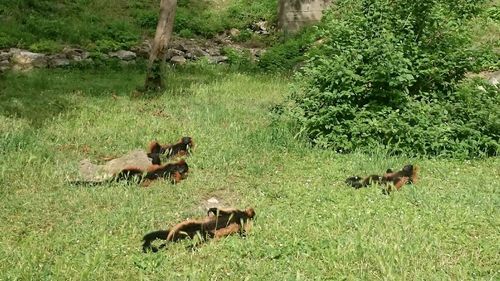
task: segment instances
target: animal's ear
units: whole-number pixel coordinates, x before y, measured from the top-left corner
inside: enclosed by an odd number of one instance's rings
[[[389,168],[390,169],[387,169],[386,173],[393,173],[393,170]]]
[[[247,208],[246,211],[246,213],[249,218],[253,218],[255,215],[256,214],[253,208]]]
[[[161,152],[161,145],[156,141],[154,141],[150,143],[148,147],[148,153],[151,154],[160,154]]]
[[[209,216],[210,214],[214,214],[212,215],[217,216],[218,214],[218,208],[216,207],[211,207],[213,208],[209,208],[207,211],[207,215]]]

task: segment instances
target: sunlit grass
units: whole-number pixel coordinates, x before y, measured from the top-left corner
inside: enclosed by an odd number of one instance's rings
[[[143,74],[141,70],[63,71],[41,71],[25,76],[10,75],[0,82],[7,87],[0,88],[0,232],[0,280],[213,280],[337,280],[341,279],[438,280],[497,279],[499,272],[500,158],[472,161],[411,159],[359,154],[342,155],[309,147],[294,138],[284,125],[272,124],[269,108],[284,97],[288,89],[287,78],[231,73],[218,68],[189,68],[170,71],[167,81],[172,88],[161,95],[136,96],[135,87],[142,83]],[[115,184],[89,188],[72,186],[67,181],[76,175],[78,161],[87,157],[95,161],[105,156],[117,156],[136,148],[145,148],[149,140],[172,142],[185,135],[193,136],[197,144],[194,155],[187,160],[192,170],[189,178],[178,185],[160,181],[147,188]],[[142,254],[141,236],[152,230],[163,229],[186,218],[204,216],[203,202],[214,195],[226,205],[241,208],[252,206],[257,210],[257,219],[248,238],[233,237],[207,243],[194,252],[186,249],[187,242],[171,246],[156,254]],[[383,195],[377,187],[354,191],[342,182],[347,176],[382,172],[388,167],[399,168],[410,161],[422,167],[421,181],[389,196]]]

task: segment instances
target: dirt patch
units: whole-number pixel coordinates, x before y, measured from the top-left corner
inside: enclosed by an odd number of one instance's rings
[[[235,207],[238,206],[239,199],[239,195],[233,192],[226,190],[218,190],[202,196],[201,201],[197,207],[200,211],[205,212],[210,208],[216,207],[221,208]]]

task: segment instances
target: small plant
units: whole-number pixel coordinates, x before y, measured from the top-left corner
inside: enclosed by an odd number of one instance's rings
[[[250,52],[247,50],[242,51],[231,47],[224,47],[221,51],[222,54],[228,57],[228,63],[233,67],[239,70],[252,70],[256,67],[252,60]]]
[[[38,42],[31,45],[30,45],[29,49],[35,52],[49,53],[53,53],[60,52],[63,48],[63,47],[60,43],[50,40],[42,40]]]
[[[305,54],[312,42],[314,37],[311,29],[303,29],[300,33],[277,44],[268,49],[261,57],[258,64],[260,68],[266,71],[289,71],[294,69],[297,64],[305,60]]]
[[[190,29],[183,29],[178,32],[178,34],[179,36],[185,38],[192,38],[194,35]]]

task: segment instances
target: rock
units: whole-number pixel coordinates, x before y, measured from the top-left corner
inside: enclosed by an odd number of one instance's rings
[[[137,56],[144,58],[148,58],[152,47],[151,41],[147,40],[146,40],[143,42],[138,46],[133,47],[132,50],[134,52],[138,55]]]
[[[177,44],[174,48],[183,52],[188,52],[189,50],[188,46],[184,43],[181,43]]]
[[[492,85],[497,86],[500,82],[500,71],[498,71],[490,73],[488,80]]]
[[[215,47],[211,47],[213,48],[208,48],[204,50],[211,56],[220,56],[221,54],[220,49]]]
[[[121,60],[134,60],[137,56],[134,52],[125,50],[120,50],[116,52],[111,52],[107,54],[111,57],[117,58]]]
[[[479,78],[483,79],[487,81],[492,85],[498,87],[498,86],[500,83],[500,71],[491,72],[489,71],[484,71],[480,73],[467,73],[465,76],[469,78]],[[486,91],[483,86],[483,88],[482,90]]]
[[[116,158],[107,162],[103,165],[98,165],[91,163],[90,159],[85,159],[80,162],[80,181],[84,182],[95,183],[106,181],[112,179],[114,175],[129,167],[135,167],[142,170],[147,170],[152,164],[151,159],[147,155],[145,151],[141,150],[134,150],[123,156],[119,158]]]
[[[33,67],[42,68],[47,66],[47,59],[46,55],[39,53],[35,53],[27,51],[21,51],[17,52],[17,51],[12,55],[11,60],[14,65],[14,69],[19,70],[29,70],[33,68]]]
[[[170,60],[173,64],[182,65],[186,63],[186,59],[182,56],[173,56]]]
[[[8,53],[12,56],[13,55],[17,53],[19,53],[23,50],[16,48],[10,48]]]
[[[166,55],[166,59],[169,60],[173,57],[176,56],[182,56],[182,57],[184,56],[184,52],[174,48],[169,48],[167,51]]]
[[[196,58],[196,56],[190,52],[186,52],[188,53],[185,53],[184,58],[186,59],[195,60]]]
[[[12,54],[9,52],[0,52],[0,61],[4,61],[7,60],[7,61],[11,58]]]
[[[240,35],[241,32],[239,32],[241,31],[235,28],[231,28],[229,31],[230,36],[235,37],[239,35]]]
[[[269,31],[267,29],[267,22],[265,21],[261,21],[254,23],[252,26],[252,30],[257,33],[267,35],[265,34],[269,34]]]
[[[217,63],[215,64],[222,63],[228,61],[228,57],[226,56],[211,56],[213,57],[209,57],[209,61],[212,63]]]
[[[70,60],[65,57],[64,55],[60,54],[56,55],[50,56],[49,55],[48,62],[49,67],[53,67],[54,68],[58,67],[62,67],[70,65]]]
[[[253,48],[249,50],[252,56],[256,58],[260,58],[265,51],[264,49],[254,48]]]
[[[0,72],[4,72],[10,69],[10,62],[7,60],[0,60]]]
[[[81,49],[75,48],[65,47],[63,50],[64,55],[70,60],[76,61],[80,61],[84,60],[88,58],[90,54],[86,51]]]
[[[194,47],[191,52],[195,57],[195,58],[199,58],[204,57],[209,55],[209,54],[199,47]]]

